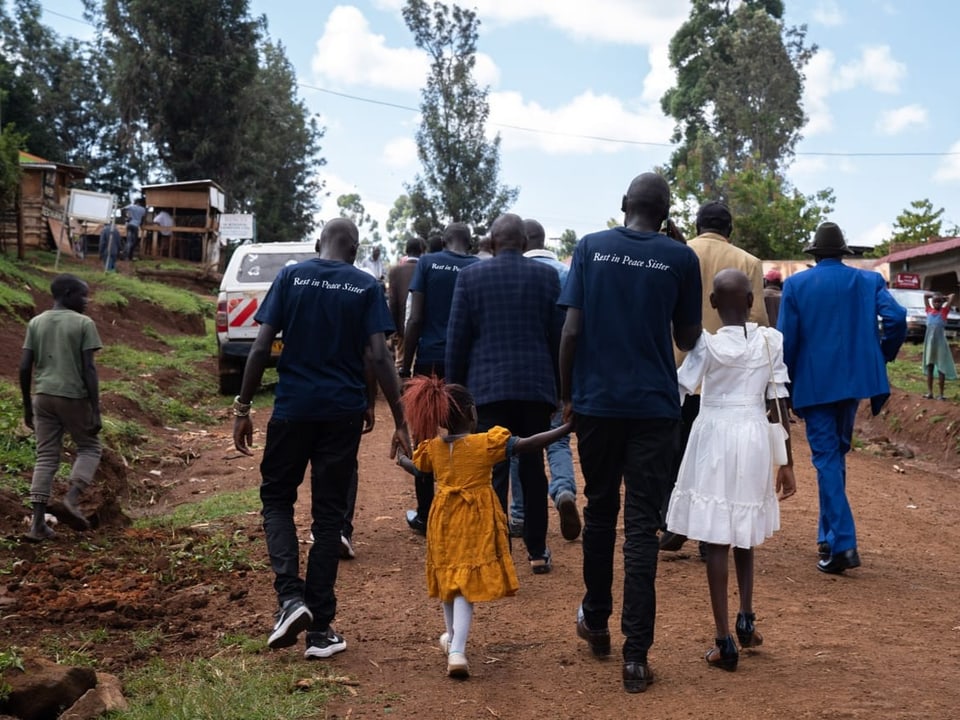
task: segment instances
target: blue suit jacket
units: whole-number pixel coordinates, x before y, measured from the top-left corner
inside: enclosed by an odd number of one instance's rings
[[[822,259],[815,267],[789,277],[784,285],[777,328],[784,335],[784,357],[793,385],[793,404],[801,416],[804,407],[846,400],[870,398],[875,415],[890,394],[885,364],[895,358],[906,334],[906,312],[887,291],[883,277],[877,273],[845,266],[838,258]],[[882,331],[878,330],[878,315],[882,320]]]
[[[501,401],[535,401],[553,404],[557,402],[557,358],[564,311],[556,304],[561,290],[557,271],[540,262],[524,257],[518,252],[505,251],[491,259],[472,264],[461,271],[455,286],[447,331],[445,371],[447,381],[466,385],[478,405]]]

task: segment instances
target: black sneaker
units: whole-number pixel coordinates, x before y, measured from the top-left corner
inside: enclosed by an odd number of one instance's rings
[[[344,638],[336,633],[329,625],[325,631],[313,632],[308,632],[306,636],[306,650],[303,656],[307,659],[317,659],[328,658],[346,649],[347,644]]]
[[[579,637],[587,641],[592,653],[595,657],[602,658],[608,657],[611,652],[611,637],[608,629],[596,630],[589,628],[586,623],[582,607],[579,607],[577,615],[576,630]]]
[[[582,525],[576,502],[576,496],[571,492],[565,491],[558,494],[556,501],[556,508],[559,514],[561,536],[568,541],[573,541],[577,539],[581,533]]]
[[[300,633],[308,628],[312,622],[312,614],[301,599],[293,598],[285,602],[276,614],[277,620],[273,630],[268,640],[268,646],[272,649],[289,647],[295,644]]]

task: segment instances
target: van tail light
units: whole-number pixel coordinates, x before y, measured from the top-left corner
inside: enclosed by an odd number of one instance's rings
[[[216,331],[219,333],[226,333],[228,330],[228,322],[227,303],[226,299],[218,301],[215,319],[216,325]]]

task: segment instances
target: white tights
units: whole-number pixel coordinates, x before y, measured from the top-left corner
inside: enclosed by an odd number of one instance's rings
[[[471,625],[473,613],[473,603],[469,602],[461,595],[457,595],[452,602],[442,602],[446,631],[450,637],[450,652],[464,653]]]

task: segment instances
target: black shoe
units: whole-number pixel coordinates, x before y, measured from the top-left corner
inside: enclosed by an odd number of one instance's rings
[[[728,636],[724,638],[716,638],[716,646],[707,651],[705,658],[706,662],[712,667],[717,667],[727,671],[735,671],[737,667],[739,654],[735,643],[732,636]]]
[[[824,561],[829,560],[831,555],[831,551],[829,543],[825,542],[820,542],[817,544],[818,558],[819,560]]]
[[[611,651],[611,642],[609,630],[605,628],[601,630],[595,630],[588,627],[585,621],[582,607],[578,609],[576,625],[577,635],[588,643],[592,653],[596,657],[601,658],[605,658],[609,656]]]
[[[742,648],[750,648],[762,646],[763,637],[755,628],[755,613],[743,613],[741,612],[737,614],[736,625],[736,630],[737,638]]]
[[[704,541],[699,541],[698,547],[698,551],[700,560],[706,562],[707,558],[707,543]]]
[[[659,540],[659,551],[679,551],[688,538],[684,535],[664,530],[661,534]]]
[[[288,599],[276,613],[277,620],[272,633],[268,639],[268,646],[272,649],[286,648],[295,644],[300,633],[309,628],[312,622],[312,614],[300,598]]]
[[[831,555],[828,559],[819,561],[817,567],[822,572],[830,574],[838,574],[843,572],[848,569],[859,567],[861,562],[856,548],[853,548]]]
[[[421,535],[426,535],[426,522],[422,519],[420,517],[416,510],[406,510],[406,521],[411,530]]]
[[[559,514],[560,529],[562,537],[569,542],[577,539],[581,533],[582,525],[579,511],[577,507],[575,495],[569,491],[563,491],[557,497],[556,504],[556,508]]]
[[[624,688],[627,693],[640,693],[644,692],[649,684],[653,683],[654,679],[654,675],[652,670],[647,663],[627,661],[623,665],[622,675]]]

